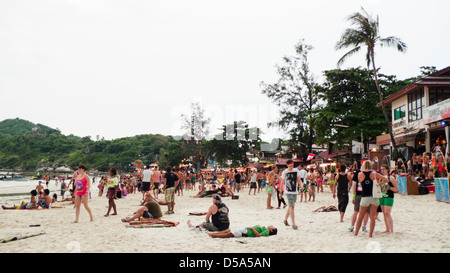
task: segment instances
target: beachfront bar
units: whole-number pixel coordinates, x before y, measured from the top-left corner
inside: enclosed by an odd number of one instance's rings
[[[422,154],[425,152],[432,152],[438,149],[449,152],[448,142],[449,138],[450,112],[450,66],[424,77],[387,97],[383,103],[392,110],[392,127],[395,140],[398,147],[407,147],[412,148],[415,153]],[[377,137],[377,144],[391,149],[391,141],[388,134]]]

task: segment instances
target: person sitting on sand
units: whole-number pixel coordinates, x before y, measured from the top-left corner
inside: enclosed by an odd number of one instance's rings
[[[220,196],[217,194],[212,198],[213,204],[209,209],[206,215],[206,221],[199,225],[195,226],[191,225],[190,219],[187,223],[190,228],[200,227],[206,229],[210,231],[222,231],[228,229],[230,223],[228,215],[229,211],[228,207],[223,203]]]
[[[265,237],[275,235],[277,234],[277,228],[276,228],[272,226],[271,225],[266,227],[257,225],[259,226],[247,227],[246,227],[231,229],[227,229],[223,231],[214,232],[212,233],[208,233],[209,236],[213,238],[230,238],[237,237],[235,238],[244,237]]]
[[[50,192],[49,189],[45,189],[42,197],[39,197],[39,201],[38,206],[44,208],[44,209],[48,209],[51,208],[52,203],[52,199],[50,195],[49,196]]]
[[[214,183],[211,190],[206,190],[206,187],[203,186],[201,191],[195,196],[193,197],[196,198],[201,198],[216,194],[221,194],[217,188],[217,187]]]
[[[73,190],[71,189],[68,191],[70,192],[70,196],[65,198],[60,199],[62,200],[56,201],[59,202],[70,202],[74,203],[74,197]]]
[[[227,196],[233,196],[234,194],[229,188],[227,185],[228,185],[226,181],[225,180],[219,189],[219,194],[224,197]]]
[[[30,193],[31,197],[30,202],[23,201],[20,205],[17,206],[15,205],[11,207],[7,207],[3,205],[2,208],[6,210],[7,209],[34,209],[38,208],[38,204],[39,200],[37,195],[37,191],[36,190],[32,190]]]
[[[167,202],[160,200],[159,200],[155,198],[151,195],[151,192],[146,192],[144,196],[144,200],[141,202],[141,206],[145,205],[146,203],[150,201],[154,201],[158,203],[160,205],[167,205]]]
[[[128,222],[136,220],[140,218],[140,217],[147,218],[156,219],[160,219],[163,215],[160,206],[156,201],[152,200],[150,200],[143,206],[136,211],[134,213],[132,217],[127,217],[122,219],[123,222]],[[151,192],[145,192],[147,193],[145,194],[149,193]]]

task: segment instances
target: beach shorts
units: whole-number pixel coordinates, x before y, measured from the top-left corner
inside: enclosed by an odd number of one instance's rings
[[[143,191],[145,192],[150,190],[150,184],[152,183],[148,182],[143,182],[142,187],[142,191]]]
[[[355,196],[354,211],[359,212],[361,197],[361,195],[359,194]]]
[[[345,212],[349,201],[348,193],[345,192],[343,193],[338,194],[338,208],[339,212]]]
[[[386,206],[393,207],[394,199],[395,198],[389,197],[384,197],[379,199],[379,204],[382,206]]]
[[[237,238],[242,237],[247,237],[247,228],[243,227],[244,228],[240,228],[230,229],[230,231],[234,236],[235,237]]]
[[[154,218],[152,214],[150,212],[146,211],[144,211],[142,217],[144,218],[157,219],[155,218]]]
[[[218,229],[217,227],[212,224],[214,223],[208,222],[204,222],[202,225],[204,228],[210,231],[219,231],[219,227]]]
[[[266,186],[266,190],[267,194],[272,194],[274,191],[272,186]]]
[[[256,189],[257,188],[256,183],[257,182],[251,182],[250,185],[250,189]]]
[[[258,179],[257,182],[259,188],[262,187],[262,180],[260,179]]]
[[[299,187],[299,192],[302,193],[307,193],[308,189],[307,191],[307,185],[304,185],[302,189],[302,187]]]
[[[112,187],[108,187],[107,190],[107,197],[109,195],[110,196],[114,196],[115,192],[115,186],[114,188]]]
[[[372,196],[368,196],[366,197],[361,197],[361,199],[360,206],[369,207],[371,205],[375,206],[379,206],[379,198],[373,198]]]
[[[297,200],[297,194],[286,194],[287,200],[288,202],[288,206],[292,206],[295,205],[295,204]]]
[[[175,199],[175,187],[169,187],[171,188],[166,188],[164,192],[165,194],[165,201],[168,203],[173,203]]]

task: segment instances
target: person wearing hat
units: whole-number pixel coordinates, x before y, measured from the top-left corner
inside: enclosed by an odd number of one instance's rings
[[[213,205],[209,209],[206,215],[206,221],[199,225],[195,226],[191,224],[190,219],[187,223],[190,228],[203,228],[209,231],[222,231],[228,229],[230,223],[228,215],[229,215],[229,210],[227,206],[223,203],[220,196],[217,193],[212,199]]]

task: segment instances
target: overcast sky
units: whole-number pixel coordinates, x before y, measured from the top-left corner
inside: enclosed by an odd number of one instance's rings
[[[334,46],[349,23],[344,18],[363,7],[371,14],[379,16],[381,37],[396,36],[409,45],[406,54],[399,53],[394,49],[377,49],[376,61],[382,72],[403,79],[420,74],[419,66],[435,66],[440,69],[450,66],[450,15],[450,0],[409,1],[361,0],[272,1],[258,0],[163,0],[155,1],[133,0],[60,0],[56,1],[26,0],[1,0],[0,5],[0,120],[16,117],[60,129],[62,133],[111,139],[142,134],[180,135],[181,113],[189,114],[191,102],[199,102],[212,121],[211,130],[235,120],[244,120],[265,130],[265,139],[283,135],[273,129],[265,129],[266,123],[277,119],[278,108],[261,91],[260,82],[273,83],[277,80],[275,65],[281,63],[282,57],[294,55],[294,45],[301,39],[314,47],[310,54],[310,67],[317,80],[322,81],[322,71],[336,69],[336,62],[346,51],[335,52]],[[365,56],[363,52],[348,59],[344,67],[365,67]]]

